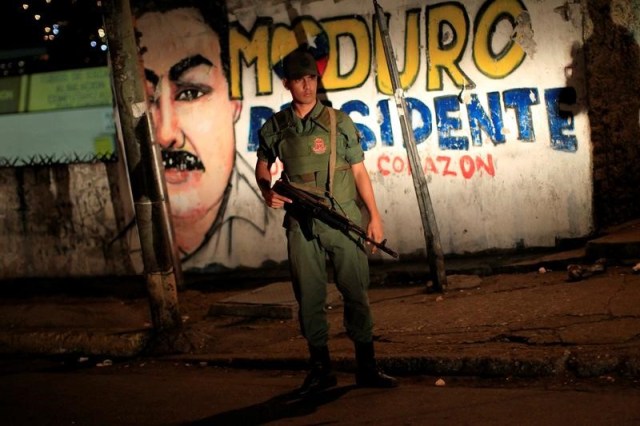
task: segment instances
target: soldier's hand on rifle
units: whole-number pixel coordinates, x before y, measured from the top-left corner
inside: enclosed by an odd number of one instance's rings
[[[267,205],[272,208],[282,208],[287,203],[291,203],[292,200],[277,193],[271,188],[271,178],[270,165],[267,161],[258,160],[256,164],[255,175],[258,186]]]
[[[367,236],[374,241],[378,242],[378,243],[383,241],[384,233],[382,221],[380,216],[372,216],[369,222],[367,229]],[[377,247],[370,243],[366,243],[371,246],[371,252],[374,253],[377,251]]]
[[[286,203],[291,203],[292,200],[277,193],[271,189],[267,190],[263,190],[262,193],[266,203],[269,207],[277,209],[278,208],[283,208]]]

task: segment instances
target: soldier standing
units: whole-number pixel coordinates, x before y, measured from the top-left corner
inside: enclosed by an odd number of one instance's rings
[[[317,100],[318,72],[313,55],[299,48],[283,60],[283,85],[292,95],[291,106],[273,115],[260,129],[260,143],[257,154],[256,179],[266,203],[270,208],[286,208],[285,222],[290,270],[295,296],[299,306],[299,320],[302,333],[307,341],[310,355],[310,370],[299,391],[301,396],[337,385],[336,376],[332,373],[328,345],[328,326],[325,309],[327,281],[326,257],[332,262],[335,273],[335,282],[344,299],[344,322],[348,336],[354,342],[357,363],[356,382],[358,386],[387,388],[397,386],[397,380],[385,374],[376,365],[372,336],[373,324],[367,292],[369,285],[369,266],[364,244],[352,237],[296,210],[293,201],[271,190],[270,166],[279,158],[284,166],[283,174],[293,185],[324,197],[328,205],[336,209],[356,223],[361,223],[361,214],[355,198],[359,195],[369,213],[368,236],[375,241],[383,241],[383,225],[376,203],[371,182],[363,161],[364,155],[355,125],[347,115],[321,103]]]

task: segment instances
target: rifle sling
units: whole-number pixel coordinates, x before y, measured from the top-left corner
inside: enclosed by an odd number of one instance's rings
[[[334,176],[336,165],[336,147],[337,143],[336,128],[336,117],[334,109],[330,107],[327,107],[329,112],[330,124],[330,150],[329,169],[327,186],[328,186],[329,197],[333,200],[333,195],[332,191],[333,187]]]

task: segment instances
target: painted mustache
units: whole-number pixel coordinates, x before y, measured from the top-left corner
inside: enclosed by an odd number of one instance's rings
[[[186,151],[162,150],[162,158],[165,169],[176,169],[180,171],[190,171],[199,170],[204,171],[205,169],[204,165],[198,157]]]

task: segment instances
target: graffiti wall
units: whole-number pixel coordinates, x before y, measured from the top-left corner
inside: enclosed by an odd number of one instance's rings
[[[371,2],[327,0],[291,3],[267,2],[259,6],[229,8],[230,22],[201,18],[210,12],[187,8],[164,11],[136,10],[136,21],[158,141],[162,146],[177,242],[187,269],[208,267],[214,264],[258,266],[264,262],[285,260],[282,212],[266,208],[252,181],[260,126],[272,115],[291,100],[280,79],[282,57],[301,45],[316,57],[321,75],[322,100],[351,115],[360,133],[365,159],[383,215],[389,244],[404,254],[424,252],[422,226],[394,98],[403,95],[409,107],[415,139],[427,179],[445,253],[475,252],[488,249],[554,245],[556,239],[584,236],[591,231],[591,160],[587,117],[574,109],[584,94],[579,58],[571,55],[581,42],[582,16],[579,5],[558,1],[495,0],[458,2],[380,1],[386,12],[403,91],[394,94]],[[277,162],[271,170],[275,180],[282,170]]]
[[[390,35],[394,45],[405,96],[411,112],[415,138],[429,187],[445,253],[472,252],[487,249],[553,245],[557,237],[574,237],[588,234],[591,224],[591,160],[587,116],[571,112],[585,91],[575,67],[580,58],[572,58],[572,47],[582,39],[580,7],[557,1],[494,1],[453,2],[380,2],[389,16]],[[421,222],[380,37],[373,16],[373,5],[357,1],[318,1],[293,9],[259,9],[245,15],[238,12],[230,31],[231,95],[245,103],[235,129],[241,148],[249,163],[254,163],[258,128],[267,118],[290,100],[278,77],[279,60],[298,44],[306,44],[318,59],[326,98],[336,107],[348,113],[357,124],[379,204],[382,208],[389,242],[406,254],[423,249]]]
[[[592,144],[585,100],[583,37],[585,17],[580,4],[558,0],[378,1],[385,10],[403,89],[393,94],[372,2],[321,0],[290,2],[223,2],[212,0],[204,10],[187,7],[160,10],[149,9],[143,0],[132,0],[156,141],[161,146],[174,230],[184,269],[213,271],[220,267],[259,267],[287,259],[282,210],[267,209],[253,179],[259,128],[275,112],[287,106],[291,98],[281,82],[281,58],[300,45],[315,55],[321,75],[321,100],[349,114],[357,126],[389,244],[403,256],[425,254],[422,226],[396,106],[396,97],[404,96],[408,105],[421,165],[427,179],[444,253],[463,253],[494,249],[553,246],[558,238],[582,237],[592,232]],[[64,162],[82,162],[82,153],[116,156],[108,98],[93,104],[91,87],[64,80],[62,75],[43,76],[31,110],[23,115],[26,95],[17,96],[3,128],[39,132],[35,140],[55,142],[52,149],[28,145],[33,138],[17,135],[22,144],[4,149],[3,186],[17,189],[2,213],[17,253],[47,245],[27,232],[29,220],[23,212],[37,212],[37,192],[20,181],[41,183],[37,190],[59,196],[59,187],[70,188],[68,201],[60,201],[73,212],[80,211],[86,182],[94,182],[96,204],[107,203],[100,211],[114,212],[107,229],[90,230],[98,258],[89,269],[78,263],[55,274],[98,272],[106,260],[141,270],[139,244],[122,161],[91,166],[68,169],[96,172],[92,179],[63,179],[61,186],[39,176],[47,171],[11,169],[15,157],[27,164],[54,156]],[[110,85],[105,70],[86,70],[102,90]],[[82,238],[71,240],[56,256],[83,251]],[[16,253],[10,276],[31,267]],[[74,139],[82,133],[82,145],[68,152],[65,138]],[[131,258],[121,263],[113,247],[127,247]],[[37,120],[21,126],[14,118],[41,115]],[[86,103],[49,108],[81,97]],[[282,168],[277,162],[271,171],[275,180]],[[24,90],[24,78],[9,83]],[[70,236],[77,227],[71,223],[63,233]],[[72,121],[67,131],[61,122]],[[59,131],[41,133],[43,127]]]

